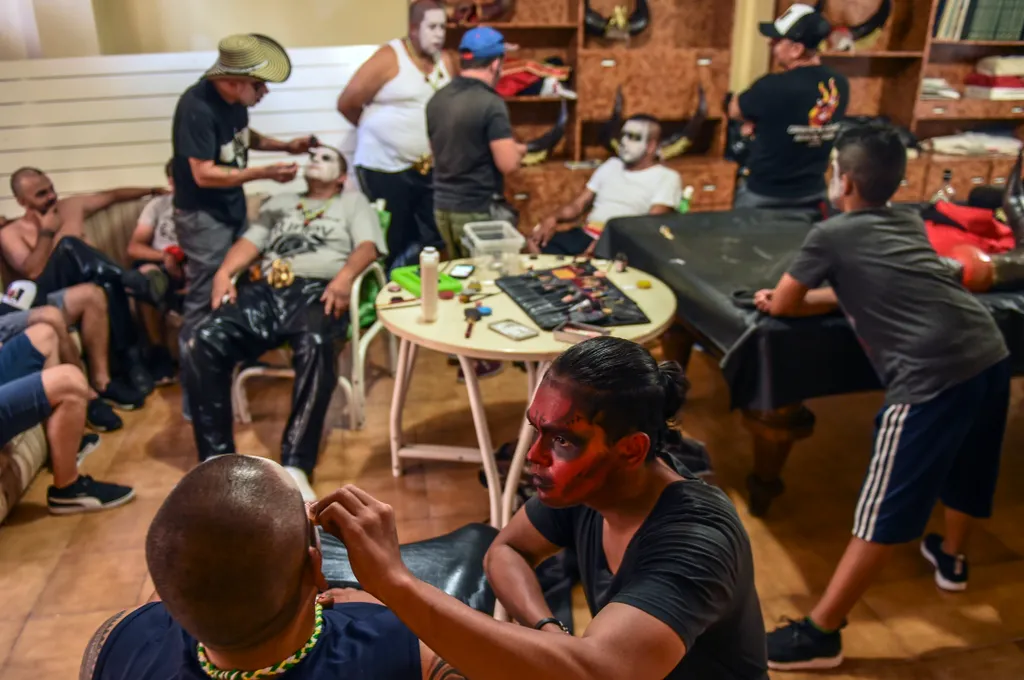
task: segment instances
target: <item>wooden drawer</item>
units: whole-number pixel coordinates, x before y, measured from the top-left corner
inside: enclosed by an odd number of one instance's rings
[[[953,171],[951,183],[955,190],[955,200],[965,200],[973,188],[987,184],[991,173],[991,161],[987,159],[982,159],[942,156],[932,156],[929,160],[928,169],[924,189],[924,199],[928,201],[943,185],[943,173],[947,168]]]
[[[737,168],[736,164],[728,161],[717,160],[700,163],[695,160],[688,163],[669,164],[681,174],[683,186],[693,186],[694,194],[690,208],[697,211],[731,206],[733,198]]]
[[[906,172],[899,189],[894,196],[893,201],[900,202],[910,202],[927,200],[931,195],[926,195],[925,188],[928,163],[924,158],[908,159]]]
[[[997,186],[1005,186],[1008,180],[1011,171],[1016,161],[1014,157],[999,157],[991,159],[991,171],[988,183]]]
[[[559,163],[550,163],[517,171],[506,179],[506,197],[514,207],[520,211],[519,229],[523,233],[528,235],[539,221],[573,199],[581,193],[593,171],[588,169],[572,170]]]
[[[577,62],[576,81],[579,97],[577,103],[578,114],[583,120],[598,121],[608,120],[613,108],[617,89],[622,86],[624,101],[624,117],[644,112],[661,120],[685,120],[697,108],[699,83],[704,87],[708,105],[708,118],[723,116],[721,104],[729,85],[728,52],[712,49],[666,48],[652,48],[635,52],[606,49],[580,49]]]

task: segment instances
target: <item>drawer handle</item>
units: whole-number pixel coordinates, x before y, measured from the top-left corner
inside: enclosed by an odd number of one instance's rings
[[[900,181],[900,186],[903,187],[909,186],[909,184],[908,180],[904,179]]]
[[[1011,108],[1011,113],[1015,114],[1019,114],[1024,113],[1024,107],[1019,106],[1015,106]]]
[[[984,178],[976,176],[971,178],[971,183],[975,185],[979,185],[984,183]]]
[[[941,115],[945,114],[947,110],[946,107],[933,107],[932,111],[934,114]]]
[[[716,190],[717,189],[717,185],[713,184],[706,184],[701,188],[705,192],[712,192]]]
[[[515,193],[512,198],[516,201],[524,201],[530,199],[530,194],[527,192],[523,192],[519,193]]]
[[[997,177],[992,180],[993,185],[1002,185],[1006,183],[1007,179],[1007,177]]]
[[[698,66],[710,66],[712,63],[712,58],[698,58],[696,62]]]
[[[601,66],[605,68],[610,68],[614,67],[618,64],[615,59],[603,59],[600,63]]]

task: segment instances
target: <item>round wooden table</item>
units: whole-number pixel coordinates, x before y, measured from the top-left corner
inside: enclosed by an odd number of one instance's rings
[[[407,291],[397,293],[383,289],[376,300],[378,319],[400,342],[390,418],[390,432],[393,474],[402,475],[402,459],[426,459],[482,463],[487,481],[490,504],[490,524],[500,529],[510,520],[520,476],[532,437],[525,416],[506,483],[502,491],[484,406],[474,368],[474,360],[482,359],[523,362],[527,369],[527,398],[529,402],[550,362],[571,345],[555,339],[552,333],[540,330],[520,307],[494,284],[494,273],[478,267],[471,279],[481,283],[483,296],[493,292],[481,302],[493,312],[476,323],[470,336],[466,337],[467,323],[463,311],[474,304],[462,304],[457,299],[439,300],[436,322],[423,323],[421,307]],[[477,436],[478,448],[406,443],[402,429],[402,416],[417,352],[420,347],[458,357],[464,376]],[[675,314],[676,302],[674,294],[663,282],[631,266],[624,273],[608,272],[608,278],[638,305],[650,320],[648,324],[610,327],[610,334],[642,344],[659,337],[670,324]],[[506,337],[487,327],[491,322],[513,320],[539,332],[535,337],[518,341]],[[571,264],[570,258],[522,255],[522,268],[540,270]],[[599,270],[609,269],[608,261],[590,260]],[[650,289],[639,289],[636,284],[643,279],[651,283]],[[447,271],[455,264],[472,260],[460,260],[453,263],[442,263],[442,271]],[[410,302],[391,303],[397,295]]]

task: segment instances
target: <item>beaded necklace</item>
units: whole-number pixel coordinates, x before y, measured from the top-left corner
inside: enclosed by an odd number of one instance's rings
[[[335,198],[333,195],[323,206],[316,210],[307,209],[305,206],[304,200],[300,200],[296,207],[303,215],[303,226],[307,226],[313,221],[322,217],[328,209],[329,209]]]
[[[280,663],[261,669],[253,671],[229,670],[221,670],[210,662],[203,644],[197,642],[197,654],[200,665],[207,676],[214,680],[250,680],[283,674],[296,666],[304,660],[317,644],[323,629],[323,607],[318,603],[315,607],[315,624],[313,633],[307,642],[294,654]]]

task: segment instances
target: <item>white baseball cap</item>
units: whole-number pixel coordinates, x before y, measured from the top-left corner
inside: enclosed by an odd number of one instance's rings
[[[34,301],[37,294],[37,287],[34,282],[26,280],[18,280],[11,283],[8,287],[0,300],[0,303],[21,311],[30,309]]]
[[[759,24],[760,33],[769,38],[777,40],[784,39],[801,44],[812,49],[816,47],[831,34],[831,24],[810,5],[799,3],[792,5],[773,22],[763,22]]]

